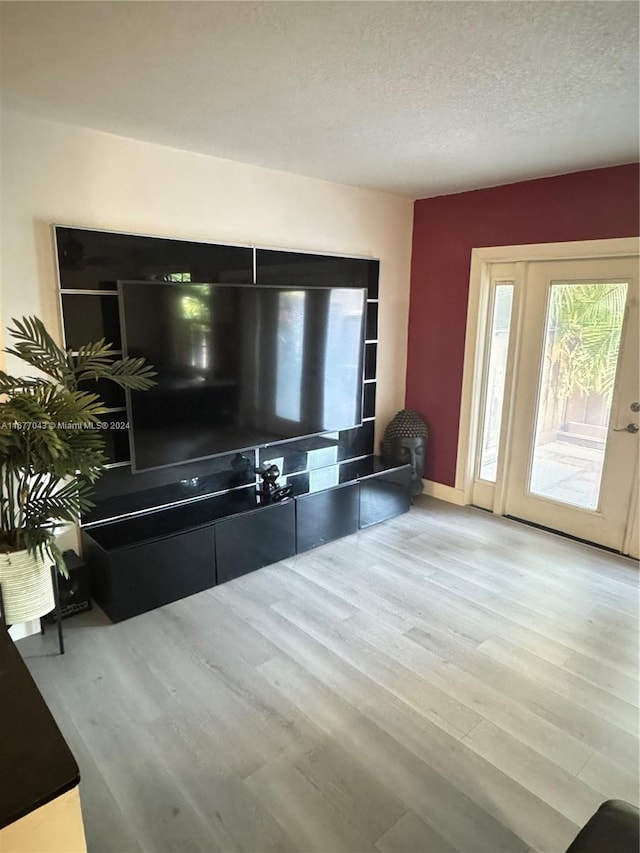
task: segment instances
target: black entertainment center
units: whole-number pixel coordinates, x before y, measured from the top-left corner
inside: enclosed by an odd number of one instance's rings
[[[411,467],[387,464],[374,455],[379,261],[194,242],[55,226],[65,344],[73,349],[102,336],[129,355],[146,356],[158,370],[158,390],[129,397],[93,382],[108,406],[110,466],[96,487],[95,506],[82,520],[82,542],[95,600],[115,622],[216,585],[409,510]],[[279,469],[282,501],[272,502],[259,486],[255,471]]]
[[[339,471],[339,482],[333,487],[321,487],[316,491],[299,483],[294,486],[295,496],[280,502],[261,505],[253,488],[247,488],[135,517],[82,529],[84,557],[91,570],[94,597],[110,618],[116,622],[214,586],[405,512],[410,508],[409,486],[411,466],[386,466],[378,460],[370,459],[351,463]]]

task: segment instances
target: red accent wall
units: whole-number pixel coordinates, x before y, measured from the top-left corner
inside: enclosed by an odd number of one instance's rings
[[[639,164],[630,164],[416,201],[414,211],[406,396],[406,407],[418,411],[429,425],[429,435],[425,478],[453,487],[455,476],[471,251],[478,247],[572,241],[636,236],[640,234]]]

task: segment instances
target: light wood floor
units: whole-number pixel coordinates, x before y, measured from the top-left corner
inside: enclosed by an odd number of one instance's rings
[[[638,802],[638,571],[631,561],[469,508],[461,508],[422,498],[408,515],[113,627],[94,613],[66,621],[67,655],[55,656],[55,631],[18,644],[80,765],[82,801],[90,853],[101,851],[298,851],[399,853],[409,851],[564,851],[580,827],[607,797]]]

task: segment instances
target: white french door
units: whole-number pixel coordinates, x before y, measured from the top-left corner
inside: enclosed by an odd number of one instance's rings
[[[640,413],[638,318],[638,259],[617,257],[605,259],[540,261],[493,265],[487,301],[482,399],[471,501],[501,514],[518,518],[627,553],[638,554],[637,529],[633,516],[637,509],[638,456]]]

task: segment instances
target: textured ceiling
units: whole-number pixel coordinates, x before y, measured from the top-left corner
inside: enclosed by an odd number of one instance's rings
[[[634,2],[402,2],[59,2],[2,2],[2,100],[7,108],[125,136],[322,179],[421,197],[631,161],[638,158],[638,4]]]

